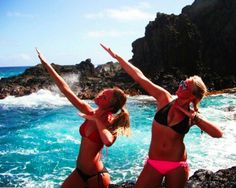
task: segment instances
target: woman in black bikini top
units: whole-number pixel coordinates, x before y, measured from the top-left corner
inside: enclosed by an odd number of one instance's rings
[[[174,100],[168,104],[158,111],[156,113],[153,119],[161,125],[169,127],[179,134],[184,135],[188,132],[190,128],[189,121],[189,117],[186,115],[183,120],[176,124],[171,126],[168,126],[168,113],[170,109],[176,101]]]
[[[207,89],[200,77],[194,76],[180,82],[179,87],[176,93],[177,99],[174,100],[174,97],[166,90],[150,81],[139,69],[116,54],[109,48],[102,46],[111,56],[117,60],[125,71],[139,84],[145,89],[147,93],[155,98],[157,103],[157,108],[160,109],[155,116],[152,125],[152,133],[151,142],[149,150],[149,157],[136,183],[135,188],[155,188],[160,186],[164,178],[167,186],[168,187],[183,188],[188,178],[189,173],[189,169],[187,161],[187,152],[184,143],[184,137],[190,127],[194,124],[213,137],[222,137],[222,132],[218,126],[199,116],[197,105],[206,93]],[[190,103],[192,103],[194,110],[190,109]]]

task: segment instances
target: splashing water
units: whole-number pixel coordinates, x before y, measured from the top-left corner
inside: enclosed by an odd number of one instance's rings
[[[58,187],[74,168],[80,144],[80,135],[78,131],[80,125],[83,121],[82,117],[77,116],[77,111],[64,97],[46,90],[40,90],[39,92],[23,97],[8,97],[0,101],[0,140],[1,144],[0,151],[0,187],[5,186],[30,187]],[[200,131],[195,125],[185,137],[185,141],[188,152],[188,158],[191,169],[190,175],[199,168],[204,168],[215,171],[221,168],[227,168],[235,165],[236,157],[236,137],[235,116],[236,112],[235,105],[236,94],[225,94],[221,95],[210,96],[204,99],[201,104],[201,108],[202,114],[212,121],[218,124],[224,132],[223,138],[219,139],[212,138],[206,134],[200,134]],[[147,155],[151,136],[151,125],[156,108],[152,98],[145,96],[129,97],[127,107],[131,115],[132,136],[128,138],[124,137],[119,137],[113,146],[103,150],[103,160],[111,175],[112,183],[118,183],[129,180],[135,181],[143,167],[144,161]],[[87,100],[88,103],[94,106],[93,101]]]
[[[75,167],[76,158],[79,150],[81,137],[78,130],[80,125],[83,121],[82,117],[77,116],[77,111],[67,100],[59,94],[56,86],[54,92],[42,90],[27,96],[17,97],[10,96],[0,101],[0,187],[60,187],[60,185]],[[190,131],[185,138],[186,147],[188,151],[188,159],[191,168],[190,175],[198,169],[203,168],[215,171],[222,168],[228,168],[235,165],[236,157],[236,94],[224,94],[206,97],[201,103],[200,108],[203,115],[220,126],[224,133],[223,138],[217,139],[212,138],[206,134],[200,134],[200,130],[196,126],[192,127]],[[152,97],[146,96],[129,97],[127,107],[130,113],[132,130],[132,134],[129,138],[123,137],[119,137],[113,145],[103,152],[103,160],[111,175],[111,179],[112,183],[118,183],[130,180],[135,181],[141,171],[148,152],[151,136],[151,124],[156,110],[156,106]],[[23,72],[24,68],[0,68],[0,77],[6,77]],[[79,74],[64,75],[64,78],[71,88],[79,79]],[[92,100],[86,100],[90,105],[95,106]],[[73,88],[76,93],[78,88]]]

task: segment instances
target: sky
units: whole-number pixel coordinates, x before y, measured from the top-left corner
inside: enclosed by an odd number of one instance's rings
[[[132,59],[132,44],[135,40],[144,36],[146,27],[150,21],[154,21],[157,12],[162,13],[179,15],[183,7],[193,4],[194,0],[99,0],[7,0],[0,0],[0,67],[13,66],[34,66],[40,63],[34,48],[36,47],[43,53],[49,63],[54,63],[62,65],[75,65],[89,58],[94,65],[103,64],[114,60],[98,45],[102,43],[111,48],[126,60]]]

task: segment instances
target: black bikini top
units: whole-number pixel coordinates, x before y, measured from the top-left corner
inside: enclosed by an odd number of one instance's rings
[[[189,117],[187,116],[185,116],[183,120],[180,122],[172,126],[168,126],[168,122],[167,121],[168,117],[168,113],[171,107],[175,101],[174,99],[173,101],[169,103],[158,111],[157,112],[154,117],[155,121],[159,123],[164,126],[167,126],[174,130],[176,132],[182,135],[184,135],[188,132],[190,128],[189,123]]]

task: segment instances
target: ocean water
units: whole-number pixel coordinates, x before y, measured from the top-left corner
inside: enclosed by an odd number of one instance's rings
[[[84,120],[77,115],[77,111],[67,100],[59,94],[45,90],[41,90],[28,96],[16,97],[10,96],[0,101],[0,187],[58,187],[74,168],[76,159],[80,145],[80,140],[79,127]],[[218,124],[224,132],[223,138],[218,139],[212,138],[206,134],[201,134],[200,129],[194,126],[186,136],[185,141],[188,152],[188,159],[191,169],[190,174],[201,168],[216,171],[223,168],[228,168],[236,164],[236,94],[223,94],[206,97],[201,103],[200,107],[202,114],[210,120]],[[103,160],[111,175],[111,179],[112,183],[118,183],[130,180],[135,181],[141,171],[148,152],[151,134],[151,125],[156,109],[155,103],[151,97],[145,96],[139,96],[135,97],[129,97],[127,107],[130,113],[132,132],[131,137],[119,137],[111,147],[103,149]],[[93,101],[87,100],[88,103],[94,106]]]
[[[24,72],[29,66],[20,66],[18,67],[0,67],[0,79],[3,78],[9,77],[13,76],[18,75]]]

